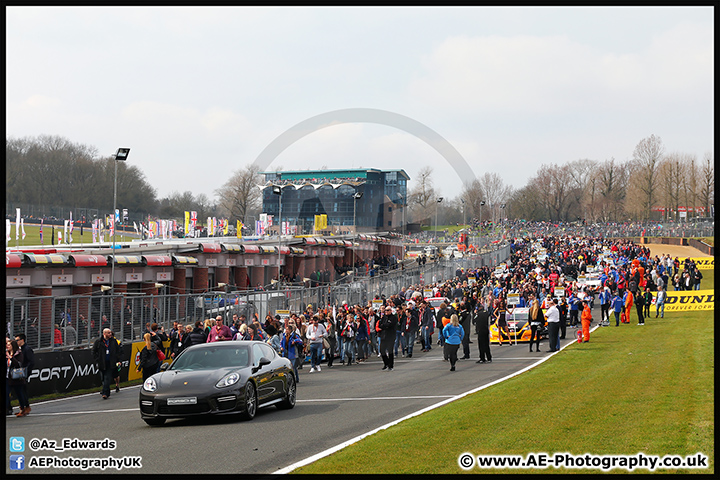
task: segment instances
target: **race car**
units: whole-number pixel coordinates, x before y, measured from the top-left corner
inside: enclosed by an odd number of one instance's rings
[[[502,333],[502,342],[509,342],[513,343],[518,342],[529,342],[531,335],[531,328],[529,322],[529,307],[517,307],[513,309],[512,313],[507,315],[508,334]],[[490,334],[490,343],[499,343],[498,338],[498,327],[496,321],[489,326]],[[547,338],[547,328],[546,324],[541,326],[538,331],[541,339]]]

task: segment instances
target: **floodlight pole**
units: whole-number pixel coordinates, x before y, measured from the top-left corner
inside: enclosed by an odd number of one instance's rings
[[[278,185],[273,185],[272,189],[273,193],[278,195],[279,201],[279,205],[278,238],[278,283],[280,283],[281,275],[280,276],[281,260],[281,245],[282,223],[282,187]],[[280,286],[278,284],[278,289]]]
[[[353,252],[352,262],[353,276],[355,273],[355,240],[357,236],[356,212],[357,200],[363,196],[363,192],[355,192],[353,196],[354,200],[354,209],[353,222],[354,232],[352,252]]]
[[[438,209],[439,203],[443,202],[443,197],[439,197],[437,200],[436,205],[435,225],[435,229],[434,242],[437,243],[437,238],[438,218]]]
[[[113,217],[113,231],[112,254],[111,277],[111,291],[114,296],[114,280],[115,258],[115,245],[116,229],[117,227],[115,219],[116,219],[115,215],[117,198],[117,161],[126,161],[130,150],[129,148],[119,148],[114,157],[114,192],[113,209],[112,213]]]

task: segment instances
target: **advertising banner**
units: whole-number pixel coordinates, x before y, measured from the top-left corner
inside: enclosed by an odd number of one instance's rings
[[[128,380],[141,379],[142,377],[142,371],[138,372],[136,371],[139,364],[140,354],[141,350],[145,347],[145,341],[131,343],[130,361],[131,359],[129,371],[127,372]],[[163,363],[169,363],[173,360],[170,357],[170,350],[169,352],[170,340],[163,342],[164,352],[166,358]]]
[[[28,378],[27,388],[30,398],[52,393],[62,393],[81,389],[98,388],[98,394],[102,383],[99,371],[94,361],[91,348],[58,352],[35,353],[35,364]],[[128,374],[131,345],[122,345],[120,375],[120,382],[128,381]]]
[[[672,312],[696,310],[714,310],[714,290],[690,290],[686,291],[667,291],[665,303],[665,312]],[[657,292],[655,292],[652,300],[653,310],[654,308]]]
[[[714,269],[714,257],[699,257],[697,258],[691,258],[691,260],[695,262],[696,266],[699,270],[709,270]]]

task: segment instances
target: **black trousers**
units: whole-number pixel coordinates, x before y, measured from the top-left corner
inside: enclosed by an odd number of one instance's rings
[[[114,372],[116,371],[116,367],[113,367],[102,370],[100,372],[102,380],[102,387],[101,394],[106,396],[110,396],[110,388],[114,381]],[[143,382],[148,378],[145,375],[145,371],[143,368]]]
[[[537,343],[537,351],[539,351],[540,345],[540,335],[538,331],[540,327],[539,325],[531,325],[531,334],[529,347],[531,352],[532,351],[533,343]]]
[[[470,342],[469,335],[465,335],[462,340],[463,354],[463,358],[469,359],[470,357]]]
[[[610,305],[611,304],[607,303],[605,304],[601,304],[601,322],[606,320],[609,321],[609,309]]]
[[[636,304],[636,308],[638,316],[638,323],[640,324],[644,324],[644,316],[643,314],[644,306],[642,306],[638,304]]]
[[[450,344],[446,342],[444,346],[444,354],[448,357],[451,367],[454,367],[457,362],[458,358],[457,353],[459,349],[460,345],[458,344]]]
[[[381,339],[380,346],[380,350],[381,356],[383,360],[384,366],[390,368],[394,368],[394,343],[395,339],[393,334],[391,338],[384,339],[386,338]]]
[[[559,349],[558,340],[558,335],[560,326],[560,322],[548,322],[548,329],[549,341],[550,345],[549,347],[550,351],[556,351]]]
[[[485,333],[483,334],[478,334],[478,339],[479,359],[482,360],[488,361],[492,360],[492,357],[490,347],[489,334]]]
[[[560,339],[565,339],[566,335],[567,321],[565,318],[561,318],[559,323],[560,327]]]

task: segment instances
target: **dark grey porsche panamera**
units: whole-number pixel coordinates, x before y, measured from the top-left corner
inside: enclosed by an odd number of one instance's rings
[[[267,343],[255,341],[225,341],[192,346],[184,350],[168,367],[147,379],[140,390],[139,399],[141,417],[148,425],[161,425],[168,419],[210,414],[216,415],[231,414],[240,414],[247,420],[254,418],[258,408],[274,405],[284,410],[295,407],[297,388],[290,361],[280,356]]]

